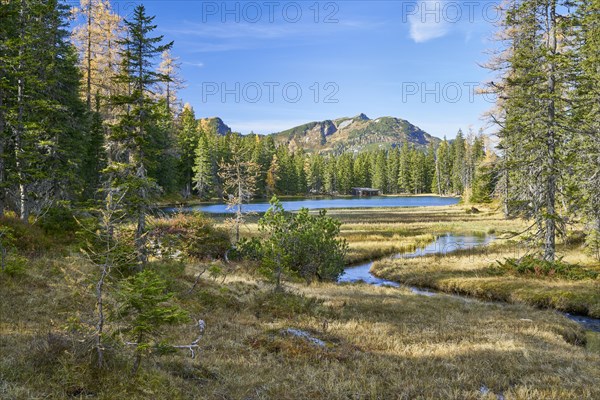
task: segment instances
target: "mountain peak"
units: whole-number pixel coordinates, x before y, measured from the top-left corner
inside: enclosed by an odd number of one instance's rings
[[[231,132],[231,128],[225,124],[221,118],[217,117],[211,117],[207,118],[203,118],[199,120],[199,124],[200,128],[206,131],[212,131],[220,135],[225,135]]]
[[[317,122],[313,122],[301,125],[272,135],[277,143],[286,145],[292,150],[302,149],[308,152],[332,152],[338,154],[345,151],[360,152],[358,151],[387,148],[402,146],[406,141],[416,148],[425,149],[431,143],[436,145],[441,141],[403,119],[391,117],[383,117],[372,120],[363,113],[351,118],[345,117]]]

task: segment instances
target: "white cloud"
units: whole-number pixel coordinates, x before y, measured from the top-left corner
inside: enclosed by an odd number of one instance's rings
[[[160,32],[175,38],[178,44],[184,42],[187,48],[193,52],[220,52],[244,49],[250,49],[262,46],[267,42],[271,46],[279,44],[281,46],[289,46],[290,40],[305,41],[337,33],[344,33],[350,31],[359,31],[376,30],[385,24],[381,21],[345,20],[338,23],[324,24],[308,23],[308,19],[302,23],[271,23],[267,22],[255,23],[244,22],[236,23],[221,23],[217,22],[201,23],[190,21],[184,21],[177,26],[162,28]]]
[[[444,37],[450,30],[450,24],[445,20],[444,9],[445,0],[421,0],[416,3],[416,9],[408,16],[408,20],[410,27],[410,37],[417,43],[422,43],[437,38]]]
[[[200,68],[204,67],[204,63],[200,62],[189,62],[185,61],[181,64]]]
[[[204,24],[187,22],[183,28],[163,29],[164,32],[173,35],[183,35],[188,37],[192,36],[205,38],[220,39],[236,39],[243,38],[266,39],[277,38],[286,36],[296,31],[295,27],[268,25],[253,24],[247,23],[225,24]]]

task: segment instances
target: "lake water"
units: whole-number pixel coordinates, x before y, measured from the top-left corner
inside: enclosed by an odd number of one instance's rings
[[[283,208],[287,211],[296,211],[302,208],[315,209],[356,208],[385,207],[408,207],[431,206],[444,206],[457,204],[461,199],[453,197],[423,196],[375,196],[374,197],[323,199],[309,199],[281,201]],[[233,211],[227,209],[225,204],[209,204],[184,207],[183,211],[199,211],[207,213],[225,213]],[[266,212],[270,206],[268,202],[253,202],[243,206],[244,211],[258,212]],[[168,208],[164,210],[170,212],[177,211],[177,208]]]

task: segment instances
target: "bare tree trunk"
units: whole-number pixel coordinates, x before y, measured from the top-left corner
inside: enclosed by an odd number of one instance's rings
[[[166,105],[167,111],[170,116],[171,113],[171,108],[170,99],[171,93],[170,82],[167,81],[166,86],[167,84],[166,91]]]
[[[145,153],[140,142],[138,150],[138,167],[137,176],[141,183],[139,193],[138,217],[135,239],[138,256],[138,260],[142,269],[147,262],[145,233],[146,227],[146,212],[147,190],[146,186],[147,174],[144,164]],[[138,103],[139,111],[139,122],[140,126],[139,131],[140,138],[144,138],[145,133],[144,126],[144,108],[145,104],[143,78],[143,63],[139,62],[139,80],[138,85],[141,92]],[[143,59],[142,54],[139,54],[139,60]]]
[[[509,216],[510,211],[509,206],[509,183],[510,185],[509,172],[507,165],[505,168],[504,175],[505,181],[503,205],[505,218],[508,218]],[[506,154],[505,157],[507,157]]]
[[[554,261],[555,257],[556,221],[556,177],[555,173],[556,163],[556,156],[555,107],[554,96],[556,89],[555,64],[556,60],[552,60],[550,64],[550,69],[548,79],[548,91],[549,95],[547,145],[548,147],[548,174],[546,184],[546,208],[545,227],[544,250],[544,260],[549,261]],[[556,19],[556,5],[554,0],[551,0],[550,9],[547,22],[548,26],[548,46],[553,56],[556,55],[557,46]]]
[[[102,368],[104,360],[104,350],[102,342],[102,337],[104,330],[105,319],[104,314],[104,304],[103,291],[106,279],[110,272],[112,265],[111,253],[112,251],[113,227],[113,215],[115,210],[115,206],[113,199],[112,191],[109,190],[106,199],[105,209],[103,217],[104,227],[105,231],[106,231],[104,239],[106,243],[104,261],[100,278],[96,286],[96,291],[98,318],[96,333],[96,347],[98,359],[98,367]]]
[[[23,75],[24,65],[24,51],[25,31],[26,27],[25,20],[25,11],[26,5],[25,0],[21,0],[21,6],[19,11],[20,25],[19,38],[20,36],[18,71],[17,94],[17,102],[18,106],[17,115],[17,123],[15,135],[15,165],[19,182],[19,191],[20,219],[27,223],[29,215],[27,190],[27,186],[25,182],[24,163],[23,157],[24,155],[23,143],[24,127],[24,98],[25,84]]]
[[[238,174],[238,202],[236,220],[236,245],[240,239],[240,226],[242,222],[243,216],[242,209],[244,197],[244,192],[242,186],[242,181],[240,165],[238,164],[237,168]]]
[[[107,254],[106,258],[105,263],[102,267],[102,271],[100,279],[96,286],[97,307],[98,313],[98,320],[96,332],[96,347],[98,360],[97,361],[98,367],[102,368],[104,359],[103,357],[104,353],[103,349],[102,338],[105,320],[104,313],[103,295],[103,291],[105,280],[108,275],[110,267],[108,263],[109,256]],[[108,245],[110,248],[110,243]]]
[[[6,141],[5,136],[5,114],[3,108],[3,98],[4,94],[0,87],[0,217],[4,216],[5,203],[6,199],[6,190],[5,185],[6,181],[5,166],[5,145]]]
[[[142,183],[142,187],[139,191],[140,203],[137,210],[137,227],[135,237],[136,248],[138,255],[138,260],[141,265],[140,269],[147,263],[146,246],[146,237],[145,233],[146,227],[146,211],[147,191],[145,187],[143,187],[144,183]],[[144,167],[143,160],[138,167],[138,178],[141,181],[145,181],[146,177],[146,171]],[[143,158],[143,152],[141,152],[142,156]]]
[[[132,374],[136,374],[139,369],[141,363],[142,353],[136,347],[136,354],[134,360],[134,364],[132,370]],[[143,338],[142,333],[140,333],[137,338],[137,342],[138,346],[141,343]]]
[[[92,35],[91,31],[92,27],[92,0],[88,0],[87,15],[87,52],[86,67],[87,71],[86,94],[86,99],[87,109],[91,110],[91,62],[92,54],[91,56],[92,41],[91,37]]]

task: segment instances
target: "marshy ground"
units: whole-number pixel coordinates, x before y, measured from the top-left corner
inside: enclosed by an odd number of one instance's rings
[[[354,284],[315,283],[310,286],[287,281],[285,293],[274,293],[272,285],[243,265],[233,266],[225,279],[205,277],[189,292],[202,265],[154,262],[149,265],[169,280],[169,288],[176,293],[175,301],[190,312],[192,317],[205,320],[207,328],[195,360],[185,350],[166,356],[146,358],[138,375],[129,374],[131,359],[124,354],[109,352],[110,368],[92,369],[93,353],[84,338],[94,322],[93,267],[78,253],[65,251],[32,258],[24,274],[0,278],[0,399],[71,398],[134,399],[499,399],[600,399],[600,349],[580,326],[554,311],[528,306],[524,298],[491,296],[514,304],[467,301],[446,296],[424,297],[403,289]],[[368,259],[412,248],[440,233],[494,233],[498,238],[520,230],[522,222],[501,220],[492,210],[468,215],[461,206],[428,210],[340,210],[329,213],[344,220],[343,235],[350,241],[354,259]],[[563,281],[557,278],[488,276],[482,254],[458,254],[450,256],[376,263],[375,273],[402,281],[408,281],[448,291],[462,291],[482,298],[493,292],[486,284],[504,288],[514,295],[551,289],[580,294],[590,309],[595,311],[598,281]],[[165,338],[173,342],[184,342],[195,334],[192,322],[187,326],[167,329]],[[285,333],[288,328],[299,329],[324,342],[325,347]],[[566,248],[567,258],[577,259],[594,269],[593,263],[571,246]]]

